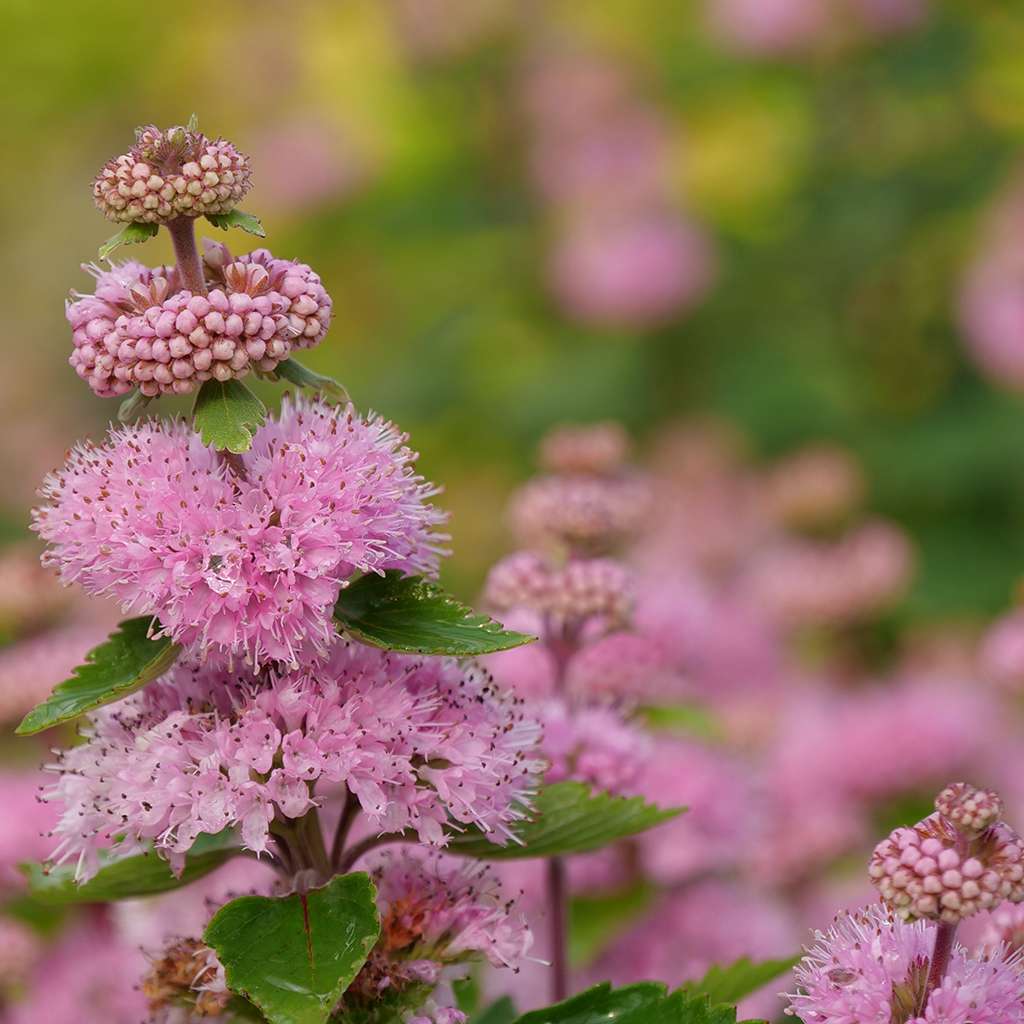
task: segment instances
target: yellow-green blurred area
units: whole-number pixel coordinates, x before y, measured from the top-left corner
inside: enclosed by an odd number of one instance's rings
[[[182,124],[194,111],[207,134],[227,136],[253,158],[255,187],[243,207],[263,218],[272,251],[311,263],[334,298],[332,332],[306,362],[343,380],[359,406],[380,410],[409,430],[427,476],[445,483],[456,554],[447,572],[455,589],[470,594],[490,560],[507,546],[502,507],[509,490],[529,472],[535,441],[557,421],[619,418],[643,443],[668,421],[711,412],[737,422],[763,456],[821,437],[847,443],[868,466],[874,507],[910,528],[923,554],[910,614],[929,618],[999,608],[1024,564],[1024,411],[1021,400],[984,380],[965,357],[955,318],[956,295],[986,210],[1015,170],[1024,140],[1024,5],[1002,2],[932,3],[920,24],[902,34],[830,44],[801,55],[752,56],[734,53],[709,32],[705,4],[689,0],[407,0],[175,3],[5,0],[2,11],[5,161],[0,190],[4,245],[3,516],[11,535],[23,528],[36,480],[78,436],[100,434],[117,401],[96,399],[67,366],[70,341],[62,304],[71,288],[89,289],[80,266],[114,230],[92,206],[89,182],[106,160],[127,148],[139,123]],[[552,301],[542,269],[555,215],[529,184],[521,82],[530,60],[559,46],[584,51],[625,67],[638,94],[665,121],[670,191],[715,243],[718,270],[714,286],[699,302],[652,330],[611,329],[577,324]],[[123,254],[154,264],[171,258],[162,237]],[[328,183],[311,198],[294,195],[304,178],[324,174]],[[227,243],[243,251],[255,241],[234,231]]]

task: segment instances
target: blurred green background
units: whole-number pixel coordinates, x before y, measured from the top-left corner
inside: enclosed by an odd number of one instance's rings
[[[411,432],[427,475],[446,484],[456,554],[447,571],[453,587],[470,594],[489,561],[505,547],[503,501],[530,468],[533,443],[559,420],[620,417],[643,443],[668,421],[712,412],[739,423],[757,454],[770,455],[809,439],[831,438],[849,445],[868,467],[874,507],[909,527],[921,550],[921,569],[908,614],[933,620],[1003,607],[1024,564],[1023,410],[1020,399],[991,385],[969,363],[956,325],[955,300],[987,210],[1014,171],[1024,131],[1024,5],[998,2],[931,3],[921,23],[898,35],[845,40],[793,55],[738,55],[707,29],[706,4],[684,0],[436,0],[177,3],[171,8],[114,0],[102,4],[5,0],[0,15],[6,58],[0,67],[6,156],[0,190],[6,293],[2,515],[8,533],[21,531],[37,479],[79,435],[100,433],[115,404],[94,398],[65,364],[71,345],[61,306],[70,288],[88,288],[80,266],[113,230],[92,207],[89,182],[106,159],[128,148],[135,125],[183,123],[194,110],[204,131],[233,139],[255,162],[255,188],[243,206],[263,217],[272,250],[313,264],[335,300],[332,333],[306,362],[343,380],[360,406],[381,410]],[[665,120],[671,195],[715,242],[718,270],[714,285],[697,303],[654,329],[603,328],[575,323],[551,298],[542,270],[553,218],[528,181],[520,86],[524,68],[538,48],[579,48],[627,69],[638,95]],[[310,140],[326,145],[329,183],[312,197],[289,197],[289,183],[315,172]],[[161,238],[124,255],[153,263],[170,258]],[[228,243],[244,251],[252,240],[233,231]]]

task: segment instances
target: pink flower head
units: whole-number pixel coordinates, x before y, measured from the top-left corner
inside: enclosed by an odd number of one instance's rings
[[[51,768],[58,776],[44,797],[62,804],[55,859],[77,858],[80,879],[95,872],[97,851],[112,844],[129,851],[147,839],[178,868],[198,835],[238,825],[243,845],[258,853],[270,848],[269,824],[274,815],[297,819],[318,802],[314,789],[344,783],[359,802],[371,828],[383,834],[414,829],[424,843],[445,844],[445,828],[474,824],[502,843],[510,836],[510,826],[521,817],[544,764],[533,756],[540,729],[515,699],[499,692],[484,672],[443,659],[420,661],[338,641],[324,664],[302,671],[234,674],[220,667],[180,665],[141,692],[92,714],[84,731],[85,742],[63,752]]]
[[[79,582],[89,593],[112,596],[127,610],[160,616],[159,630],[182,645],[246,656],[256,664],[324,652],[333,634],[332,610],[340,590],[353,573],[394,569],[413,574],[437,572],[441,537],[434,531],[445,517],[427,501],[437,492],[411,468],[416,455],[404,445],[406,438],[389,422],[315,400],[297,398],[284,401],[280,414],[257,431],[252,449],[242,457],[244,476],[232,475],[212,449],[204,448],[186,424],[150,422],[112,430],[105,445],[84,444],[74,449],[63,469],[47,477],[42,492],[48,503],[35,511],[34,529],[51,545],[43,560],[58,569],[64,582]]]
[[[230,142],[220,138],[213,140],[190,128],[178,126],[162,130],[150,125],[137,130],[135,145],[126,153],[108,162],[94,181],[93,196],[98,209],[112,221],[163,224],[180,216],[194,217],[226,213],[233,209],[249,190],[251,173],[248,161]]]
[[[75,294],[66,309],[74,347],[68,362],[101,398],[125,394],[136,386],[146,396],[189,393],[206,380],[227,381],[254,372],[269,373],[295,349],[312,347],[322,340],[330,323],[331,301],[315,273],[305,264],[275,258],[264,248],[234,260],[225,246],[214,246],[208,251],[206,265],[208,294],[195,294],[181,287],[176,269],[149,269],[137,263],[113,264],[108,272],[89,266],[97,281],[95,294]]]
[[[886,905],[906,920],[925,918],[955,923],[982,910],[990,910],[1006,899],[1014,903],[1024,902],[1024,841],[1007,825],[998,819],[1002,807],[997,794],[956,783],[943,791],[935,803],[940,810],[912,827],[898,828],[877,846],[871,858],[869,874]]]
[[[980,940],[980,947],[989,952],[994,952],[1002,948],[1007,948],[1014,952],[1024,949],[1024,904],[1004,903],[990,913]]]
[[[542,476],[528,482],[513,497],[510,508],[510,518],[514,532],[527,547],[565,546],[572,550],[587,553],[604,552],[623,542],[640,530],[649,511],[650,493],[647,482],[634,476],[598,477],[587,474]]]
[[[563,425],[553,430],[542,440],[539,451],[539,461],[543,469],[552,473],[614,475],[623,469],[629,452],[629,438],[622,426],[613,421],[588,425]]]
[[[515,968],[532,946],[532,936],[524,918],[512,912],[512,906],[493,871],[482,862],[448,857],[407,853],[403,855],[382,854],[372,872],[377,889],[382,924],[380,945],[391,954],[414,951],[418,958],[433,960],[441,966],[471,958],[483,958],[495,967]]]
[[[677,215],[667,215],[598,220],[580,226],[561,239],[552,256],[550,269],[551,287],[562,307],[575,319],[595,326],[644,328],[667,322],[698,300],[709,288],[714,276],[714,259],[709,241],[698,228]]]
[[[934,942],[935,925],[923,922],[907,923],[891,916],[881,906],[871,906],[857,913],[840,915],[827,932],[814,932],[814,943],[795,970],[798,992],[789,995],[789,1012],[807,1024],[888,1024],[899,1021],[908,1024],[1020,1024],[1024,1019],[1024,979],[1018,957],[1001,949],[981,958],[970,957],[964,948],[956,944],[940,986],[932,991],[921,1015],[916,1012],[924,993]]]

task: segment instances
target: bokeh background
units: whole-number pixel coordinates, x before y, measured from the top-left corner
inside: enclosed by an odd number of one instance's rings
[[[917,569],[901,596],[855,624],[858,668],[888,669],[913,637],[976,637],[1014,602],[1024,558],[1024,7],[991,0],[294,0],[287,3],[178,0],[173,13],[133,3],[3,2],[4,164],[0,193],[6,307],[0,443],[0,534],[12,550],[22,550],[35,487],[79,436],[99,436],[115,412],[72,374],[63,299],[91,281],[80,267],[113,230],[90,204],[90,179],[109,157],[125,150],[138,123],[181,124],[195,111],[205,132],[230,138],[253,159],[255,187],[243,206],[262,218],[275,253],[311,263],[335,300],[330,336],[305,362],[343,381],[360,407],[381,410],[411,433],[427,477],[444,482],[455,554],[444,570],[451,589],[473,600],[491,563],[512,546],[505,509],[511,491],[533,471],[536,443],[557,422],[617,420],[629,430],[641,455],[673,465],[667,437],[702,438],[752,475],[810,442],[840,445],[862,467],[868,509],[907,532]],[[903,820],[933,780],[924,770],[911,786],[890,785],[867,816],[877,825]],[[3,743],[4,768],[39,763],[39,747]],[[154,263],[171,258],[161,238],[133,255]],[[4,632],[32,634],[37,625],[12,613]],[[244,251],[253,240],[235,231],[219,238]],[[824,741],[799,764],[803,772],[830,748]],[[947,654],[932,642],[925,658],[933,668]],[[966,642],[941,663],[961,669]]]
[[[6,170],[0,188],[9,347],[20,372],[4,376],[3,519],[9,532],[21,528],[36,479],[86,427],[96,432],[112,413],[69,374],[62,299],[89,280],[78,268],[110,232],[89,201],[90,178],[141,122],[178,123],[196,111],[205,130],[234,139],[256,162],[256,184],[247,206],[262,216],[276,250],[313,263],[336,299],[332,337],[309,361],[343,379],[360,404],[384,410],[412,432],[430,475],[446,482],[459,557],[451,567],[468,589],[501,545],[503,494],[527,470],[532,444],[553,421],[618,417],[643,439],[668,419],[711,410],[742,426],[757,453],[771,454],[808,438],[835,437],[865,460],[875,506],[911,528],[923,558],[906,614],[925,617],[967,615],[1001,606],[1024,557],[1018,399],[980,374],[967,349],[957,307],[971,263],[996,243],[985,234],[987,211],[1011,188],[1024,130],[1023,12],[1003,3],[908,0],[604,0],[600,3],[445,0],[182,4],[174,18],[139,17],[134,4],[9,1],[3,5]],[[568,63],[593,61],[631,94],[605,138],[575,157],[554,151],[573,129],[556,119],[586,114]],[[639,218],[656,237],[630,240],[581,222],[606,219],[601,206],[635,200],[590,194],[648,189]],[[587,297],[586,262],[618,281],[607,311]],[[561,245],[577,279],[561,303],[552,280]],[[673,220],[698,238],[673,239]]]

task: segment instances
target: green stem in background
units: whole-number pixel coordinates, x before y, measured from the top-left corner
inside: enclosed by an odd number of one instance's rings
[[[566,862],[562,857],[553,857],[548,859],[546,867],[548,904],[551,916],[552,968],[552,1002],[561,1002],[569,996],[568,931],[568,888]]]
[[[307,859],[307,866],[317,872],[325,882],[331,877],[332,872],[317,809],[313,808],[298,821],[297,831]]]
[[[181,216],[172,220],[166,225],[172,239],[178,272],[183,288],[199,295],[206,295],[207,291],[201,261],[195,239],[194,218]]]

